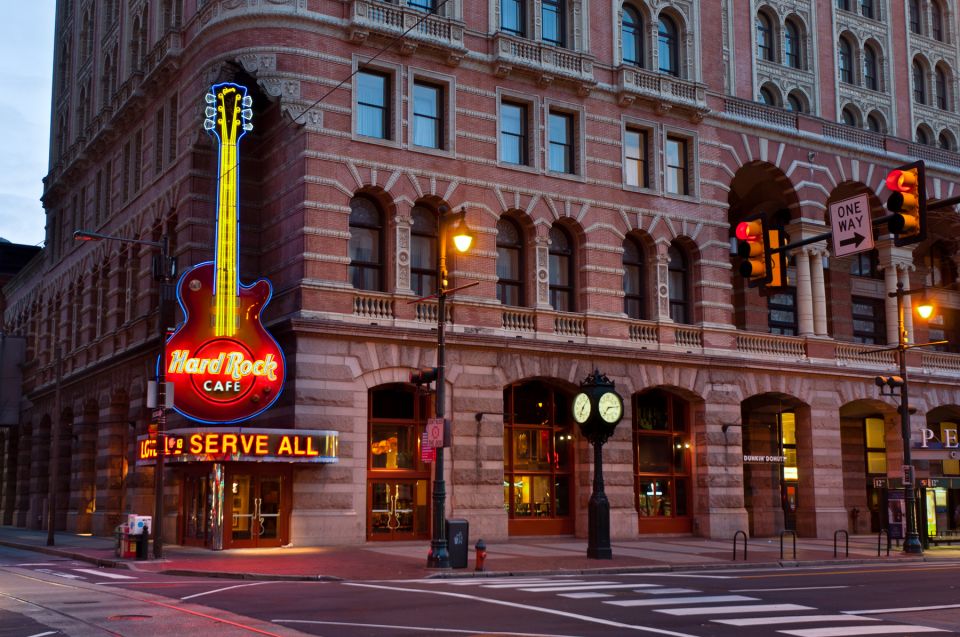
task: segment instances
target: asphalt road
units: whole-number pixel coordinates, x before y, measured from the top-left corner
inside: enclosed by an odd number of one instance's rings
[[[738,569],[600,576],[498,577],[390,581],[270,582],[178,577],[95,568],[85,564],[0,548],[0,637],[52,635],[176,635],[180,634],[227,635],[288,635],[296,632],[327,637],[362,637],[475,636],[606,637],[630,635],[672,635],[686,637],[748,637],[764,635],[787,635],[797,637],[843,637],[857,635],[960,635],[960,563],[922,563],[836,566],[763,570]]]

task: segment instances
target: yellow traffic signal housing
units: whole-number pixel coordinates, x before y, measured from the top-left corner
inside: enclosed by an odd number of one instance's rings
[[[926,237],[926,212],[927,204],[924,162],[921,160],[898,168],[890,172],[885,180],[887,188],[891,193],[887,201],[887,209],[893,213],[888,223],[888,231],[895,236],[895,246],[904,246],[923,241]]]
[[[766,284],[768,288],[776,288],[788,286],[787,265],[786,252],[781,249],[785,243],[786,235],[779,229],[769,229],[766,233],[765,248],[769,254],[770,268],[770,279]]]
[[[763,286],[769,288],[779,288],[787,285],[787,274],[786,253],[782,249],[785,236],[781,229],[769,227],[762,213],[736,224],[735,235],[738,241],[737,252],[742,259],[739,269],[740,275],[747,279],[750,287]]]

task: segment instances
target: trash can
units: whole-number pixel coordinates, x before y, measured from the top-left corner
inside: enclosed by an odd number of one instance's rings
[[[452,568],[467,568],[468,564],[469,530],[469,522],[464,519],[447,519],[446,523],[448,550],[450,562]]]
[[[115,529],[115,556],[121,558],[131,558],[135,557],[135,548],[134,543],[135,537],[129,533],[129,527],[125,524],[120,524]]]
[[[147,560],[149,557],[148,553],[149,541],[149,527],[143,526],[140,533],[135,536],[136,548],[136,560]]]

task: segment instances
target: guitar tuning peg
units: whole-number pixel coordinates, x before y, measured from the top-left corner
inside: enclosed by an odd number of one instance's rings
[[[211,106],[207,106],[205,110],[205,113],[206,117],[211,118],[215,116],[216,112],[215,108]]]
[[[204,129],[210,131],[208,130],[213,130],[215,125],[213,120],[211,119],[205,119],[204,124]]]
[[[212,93],[207,93],[205,96],[205,100],[207,104],[214,104],[216,101],[216,96]]]
[[[243,130],[246,131],[252,131],[253,129],[253,124],[248,122],[243,125]]]
[[[245,95],[242,100],[242,106],[247,108],[252,107],[252,105],[253,101],[251,96],[247,95]]]
[[[252,119],[253,113],[252,114],[252,109],[248,108],[246,108],[241,111],[241,114],[243,118],[248,120]]]

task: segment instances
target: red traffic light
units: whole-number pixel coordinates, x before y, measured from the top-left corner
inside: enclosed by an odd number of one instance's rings
[[[735,229],[735,236],[740,241],[757,241],[762,240],[763,228],[763,223],[758,219],[751,221],[746,221],[738,223]]]
[[[895,169],[889,173],[886,179],[886,185],[887,189],[893,192],[909,192],[918,186],[918,177],[916,169],[903,170],[899,169]]]

